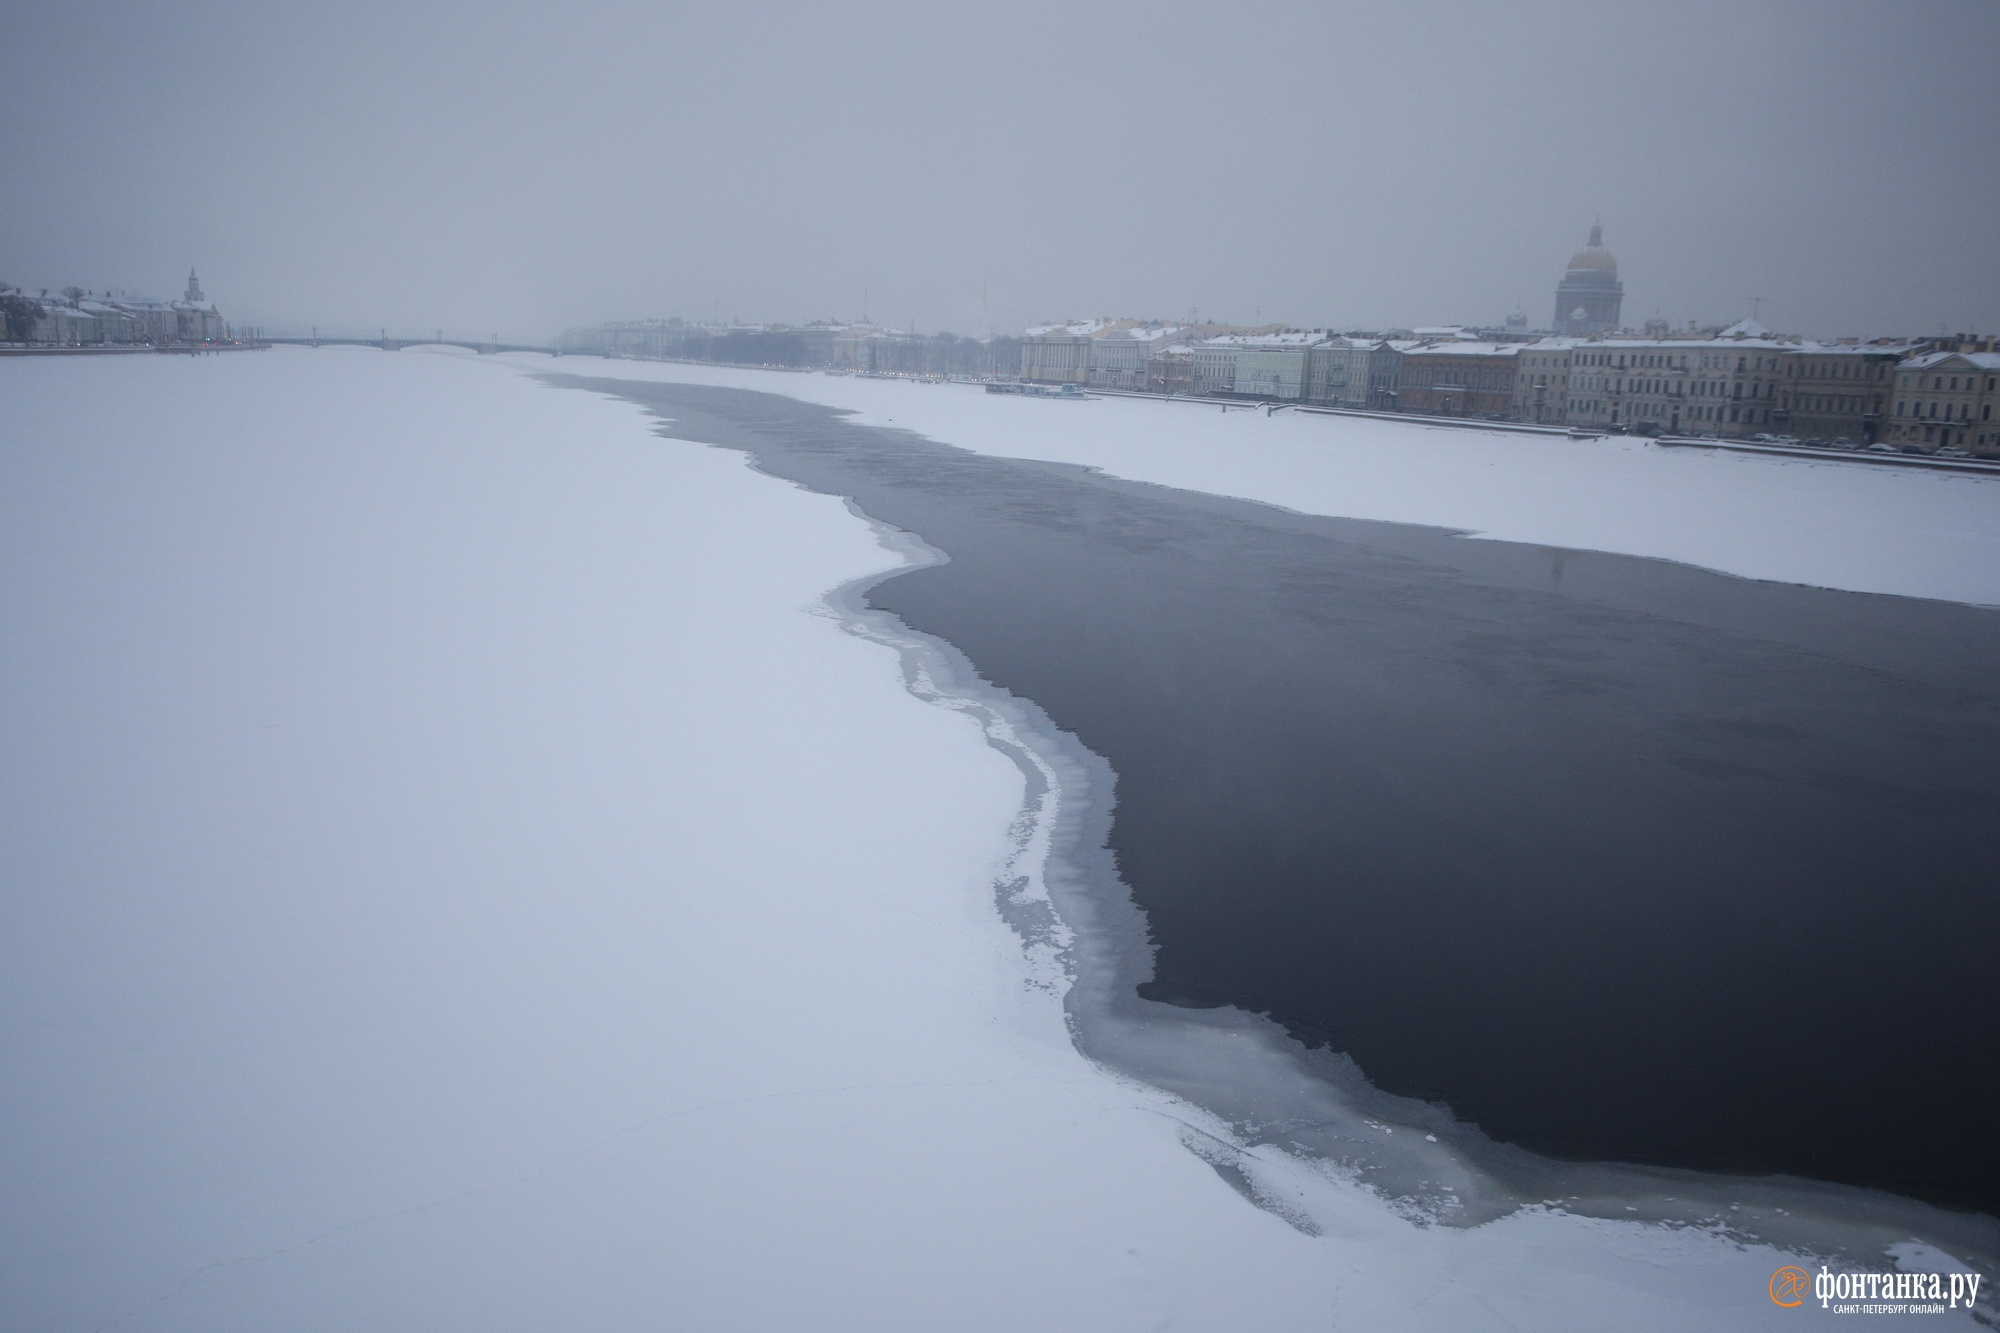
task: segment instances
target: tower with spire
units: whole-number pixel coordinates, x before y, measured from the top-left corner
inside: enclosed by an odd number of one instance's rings
[[[201,305],[206,299],[200,287],[195,270],[191,267],[186,291],[183,299],[188,303],[194,305]]]

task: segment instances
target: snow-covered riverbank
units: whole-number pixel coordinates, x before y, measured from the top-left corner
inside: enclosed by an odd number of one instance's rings
[[[550,359],[509,357],[525,369],[751,388],[852,410],[863,424],[896,426],[978,452],[1080,464],[1131,479],[1271,503],[1310,513],[1438,526],[1488,538],[1653,557],[1759,579],[2000,606],[2000,477],[1853,466],[1836,459],[1805,459],[1668,448],[1618,436],[1585,441],[1446,428],[1364,418],[1278,413],[1181,401],[1105,398],[1081,402],[981,394],[978,387],[582,357]]]
[[[993,904],[1023,781],[970,717],[913,698],[891,648],[845,633],[823,603],[830,589],[902,562],[844,505],[753,472],[736,454],[657,439],[637,407],[544,386],[468,355],[324,349],[239,358],[21,363],[1,367],[0,612],[5,618],[0,903],[0,1325],[49,1329],[1198,1328],[1754,1327],[1783,1318],[1764,1291],[1783,1254],[1705,1234],[1528,1211],[1470,1230],[1415,1226],[1362,1189],[1269,1152],[1234,1155],[1222,1128],[1165,1095],[1107,1076],[1074,1053],[1054,996]],[[809,385],[950,405],[965,390],[767,375]],[[1287,1204],[1294,1221],[1246,1202],[1232,1181]]]

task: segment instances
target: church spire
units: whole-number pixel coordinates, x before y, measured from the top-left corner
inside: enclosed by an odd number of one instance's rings
[[[191,267],[184,301],[193,304],[201,304],[205,299],[201,290],[195,270]]]
[[[1592,247],[1602,247],[1602,231],[1601,222],[1594,222],[1591,230],[1588,244]]]

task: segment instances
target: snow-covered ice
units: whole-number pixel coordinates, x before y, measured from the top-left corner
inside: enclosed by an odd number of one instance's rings
[[[1269,416],[1255,406],[1108,397],[1077,401],[984,394],[975,386],[578,357],[560,363],[571,374],[712,384],[778,393],[853,411],[862,424],[895,426],[978,452],[1086,465],[1129,479],[1271,503],[1308,513],[1431,525],[1481,537],[1666,559],[1756,579],[2000,606],[2000,477],[1661,445],[1625,437],[1582,440],[1288,411]]]
[[[828,592],[908,559],[839,502],[757,474],[738,454],[655,438],[642,411],[447,352],[324,351],[0,364],[0,1065],[0,1327],[29,1329],[1213,1329],[1752,1328],[1816,1315],[1772,1306],[1765,1284],[1788,1255],[1714,1234],[1529,1210],[1471,1229],[1417,1225],[1358,1185],[1265,1148],[1244,1151],[1198,1110],[1094,1067],[1073,1049],[1056,990],[995,909],[1024,781],[970,712],[927,705],[891,646],[844,630]],[[868,398],[867,411],[933,434],[895,395],[959,421],[938,438],[1017,430],[1012,402],[895,384],[764,376]],[[1137,446],[1143,404],[1027,406],[1099,412],[1110,450]],[[1020,448],[1051,458],[1089,445],[1068,425]],[[1300,432],[1322,425],[1239,415],[1225,429]],[[1208,465],[1189,435],[1175,463],[1189,485]]]

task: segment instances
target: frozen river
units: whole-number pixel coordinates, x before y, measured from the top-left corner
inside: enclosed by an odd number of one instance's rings
[[[1256,1328],[1753,1327],[1815,1313],[1773,1308],[1765,1284],[1790,1253],[1709,1227],[1669,1227],[1528,1208],[1472,1228],[1424,1224],[1350,1174],[1244,1136],[1190,1099],[1105,1069],[1072,1044],[1061,969],[1015,930],[1042,877],[1029,772],[992,735],[1008,718],[935,705],[909,686],[925,646],[884,640],[837,590],[918,559],[840,502],[752,470],[741,454],[657,437],[639,406],[535,382],[488,358],[335,351],[1,365],[0,612],[10,629],[0,662],[0,1015],[0,1326],[66,1330],[259,1328]],[[1954,551],[1990,537],[1962,507],[1930,544]],[[1903,1245],[1901,1263],[1942,1268],[1945,1255]],[[1214,1028],[1216,1069],[1241,1041]]]
[[[1643,558],[1458,538],[1436,529],[1327,518],[930,444],[782,399],[727,388],[573,380],[655,406],[682,436],[747,448],[765,469],[837,496],[950,556],[875,588],[869,601],[962,650],[985,680],[1037,705],[1117,775],[1109,844],[1159,950],[1138,991],[1169,1004],[1270,1014],[1301,1038],[1351,1057],[1383,1089],[1450,1108],[1500,1140],[1555,1155],[1870,1184],[1990,1212],[2000,1205],[2000,1153],[1983,1129],[2000,1117],[2000,1078],[1959,1052],[2000,1038],[1980,993],[2000,920],[1999,884],[2000,613],[1940,602],[1758,582]],[[1858,1046],[1928,1072],[1924,1091],[1852,1055]]]

